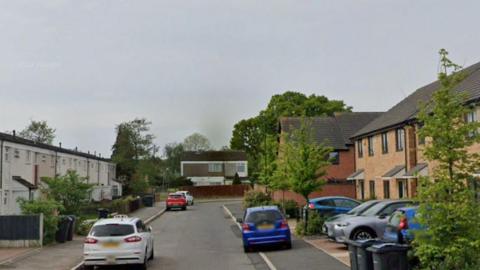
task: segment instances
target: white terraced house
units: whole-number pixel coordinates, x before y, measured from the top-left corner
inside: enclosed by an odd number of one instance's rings
[[[42,177],[53,177],[56,175],[64,175],[70,170],[76,171],[80,176],[88,179],[88,183],[95,185],[91,195],[92,200],[98,201],[103,200],[110,200],[114,197],[121,196],[122,190],[121,184],[116,181],[116,165],[107,159],[91,154],[40,143],[24,139],[18,136],[0,133],[0,215],[5,215],[20,214],[21,210],[17,202],[18,198],[32,199],[39,196],[39,189]]]

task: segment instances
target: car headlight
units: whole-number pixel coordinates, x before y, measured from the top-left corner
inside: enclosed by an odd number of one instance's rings
[[[339,227],[346,227],[350,225],[351,224],[347,222],[344,222],[340,223],[335,224]]]

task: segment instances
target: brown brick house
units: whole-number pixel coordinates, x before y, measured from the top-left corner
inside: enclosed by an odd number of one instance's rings
[[[355,156],[356,172],[348,178],[356,183],[358,198],[377,198],[381,199],[388,198],[396,199],[415,196],[418,182],[417,175],[427,175],[432,166],[428,166],[422,155],[422,149],[424,142],[420,141],[416,132],[419,127],[416,118],[420,108],[420,102],[426,102],[430,100],[435,90],[439,88],[439,82],[436,81],[419,89],[358,131],[351,137],[355,142]],[[475,107],[480,98],[480,62],[465,69],[468,77],[457,87],[456,91],[465,92],[468,97],[468,103]],[[467,117],[470,121],[477,121],[478,106],[476,111]],[[480,145],[474,145],[470,151],[480,151]]]
[[[183,154],[181,161],[181,175],[191,180],[196,186],[215,185],[221,185],[230,184],[237,173],[243,182],[248,181],[248,164],[246,152],[241,151],[203,151],[199,152],[189,151]]]
[[[355,197],[355,186],[347,181],[348,176],[355,172],[355,158],[354,143],[349,138],[357,131],[382,114],[378,112],[352,112],[350,113],[338,113],[330,117],[315,117],[310,119],[315,139],[317,143],[325,143],[334,149],[330,156],[334,159],[333,164],[328,168],[327,173],[328,184],[322,190],[311,195],[314,197],[332,195],[339,195]],[[296,129],[300,128],[302,119],[295,117],[280,118],[279,129],[279,134],[289,133]],[[285,199],[295,199],[300,203],[304,203],[302,198],[297,194],[291,193],[283,194],[283,192],[275,192],[274,196],[276,200],[285,195]]]

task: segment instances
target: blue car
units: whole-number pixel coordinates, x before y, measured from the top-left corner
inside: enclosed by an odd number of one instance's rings
[[[244,251],[249,252],[255,247],[274,245],[280,245],[288,249],[291,249],[291,232],[287,221],[277,206],[263,206],[259,207],[247,208],[242,219],[237,220],[242,224],[242,235]]]
[[[416,222],[415,217],[418,209],[418,205],[414,207],[406,207],[398,209],[392,214],[385,229],[383,239],[388,242],[393,242],[403,244],[409,243],[413,241],[414,237],[414,231],[422,229],[422,226]]]
[[[361,204],[361,202],[355,200],[347,197],[339,196],[332,196],[328,197],[323,197],[311,199],[308,206],[309,209],[318,211],[319,214],[323,216],[328,217],[349,212],[351,210]]]

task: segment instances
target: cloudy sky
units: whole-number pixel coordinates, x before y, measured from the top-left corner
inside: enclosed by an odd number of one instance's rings
[[[67,147],[100,152],[107,157],[115,137],[114,128],[117,123],[139,117],[145,117],[153,122],[152,129],[158,145],[180,140],[194,132],[204,133],[218,147],[228,144],[233,126],[238,120],[256,115],[267,103],[271,95],[290,90],[342,99],[358,111],[373,111],[386,110],[417,88],[433,80],[438,68],[438,50],[443,47],[449,50],[453,59],[466,66],[480,61],[478,22],[479,1],[405,0],[234,0],[151,0],[71,1],[49,0],[36,1],[4,0],[0,4],[0,130],[21,130],[31,119],[46,120],[57,129],[57,140]]]

